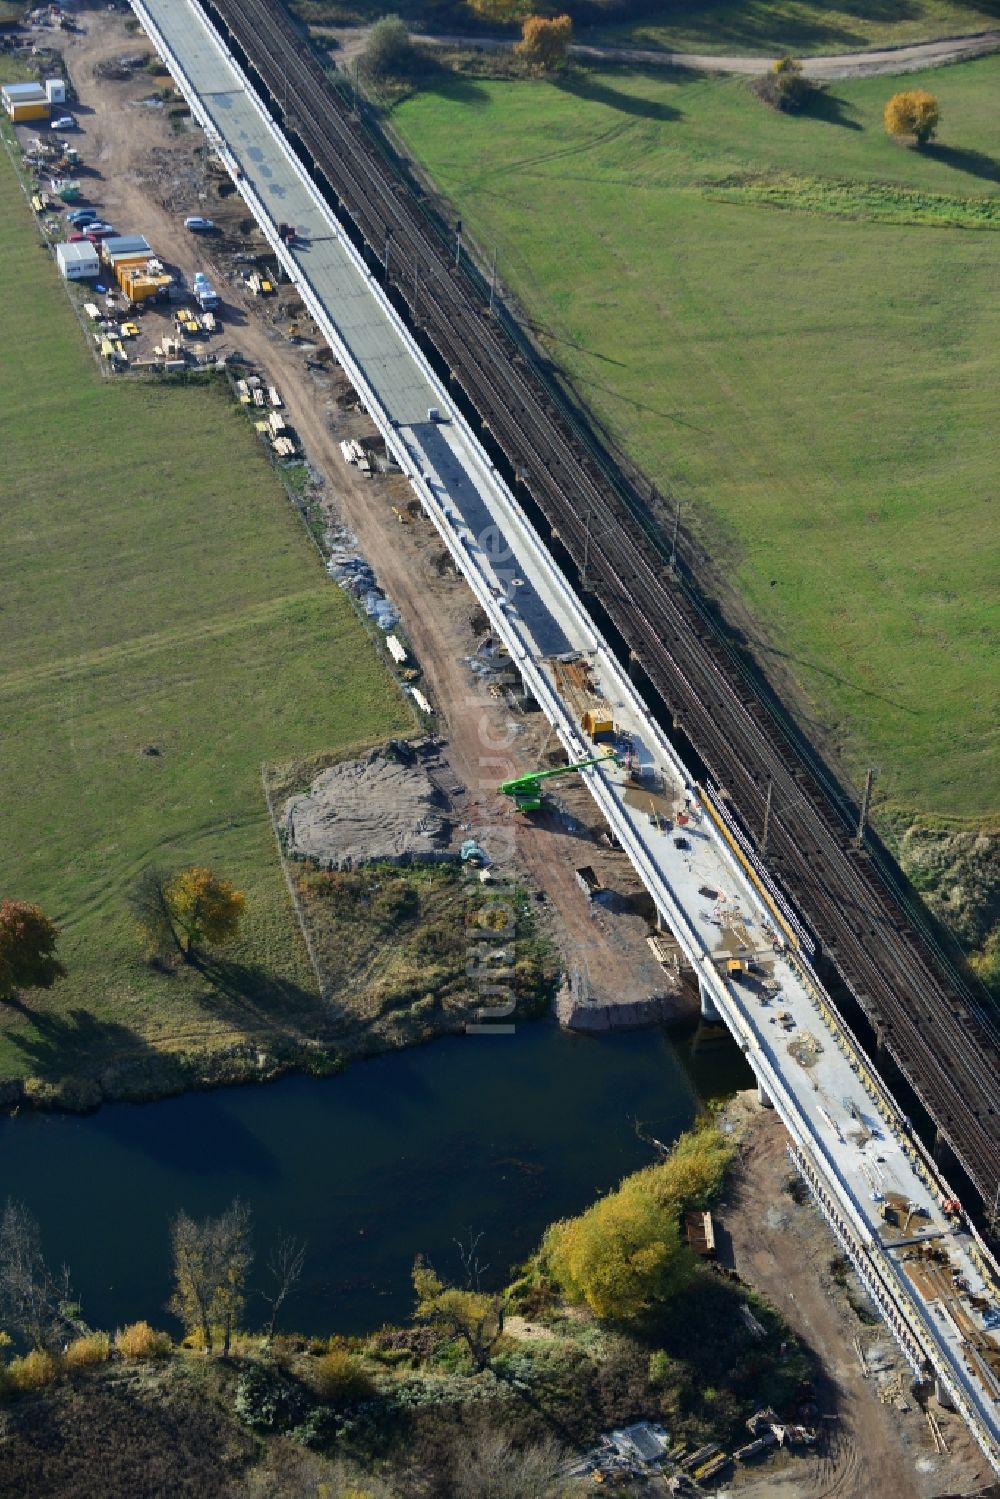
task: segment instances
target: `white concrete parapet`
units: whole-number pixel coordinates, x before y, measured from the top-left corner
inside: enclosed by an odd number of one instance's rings
[[[965,1371],[960,1350],[941,1330],[881,1241],[867,1181],[882,1167],[849,1144],[837,1117],[845,1100],[824,1092],[816,1078],[778,1060],[781,1039],[756,1000],[720,975],[706,924],[692,897],[698,881],[686,880],[667,839],[643,826],[615,773],[601,766],[582,772],[586,784],[690,962],[706,1002],[723,1018],[790,1134],[792,1155],[916,1371],[932,1366],[993,1465],[1000,1471],[1000,1421],[997,1406]],[[554,677],[523,619],[503,595],[489,557],[477,545],[416,427],[395,424],[373,379],[362,369],[296,250],[285,245],[248,165],[241,164],[164,30],[157,25],[145,0],[132,0],[132,5],[308,309],[340,361],[446,547],[571,759],[587,758],[592,747],[557,689]],[[283,166],[328,222],[331,234],[448,419],[436,430],[511,543],[536,595],[571,634],[575,649],[588,655],[617,716],[636,726],[650,762],[674,787],[695,794],[689,772],[617,660],[368,267],[293,153],[257,93],[216,34],[208,27],[239,88],[266,123]],[[928,1167],[889,1093],[811,971],[793,927],[779,954],[789,1004],[803,1020],[813,1015],[833,1047],[817,1069],[828,1089],[850,1087],[859,1099],[869,1101],[892,1135],[892,1168],[933,1204],[940,1201],[941,1179]],[[725,880],[765,931],[775,912],[709,817],[689,867],[700,859],[715,881]],[[172,11],[195,10],[193,0],[178,0]],[[980,1242],[981,1263],[993,1262]]]

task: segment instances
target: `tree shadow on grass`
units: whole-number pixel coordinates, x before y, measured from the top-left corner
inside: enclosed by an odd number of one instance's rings
[[[752,1288],[730,1272],[701,1271],[686,1291],[670,1300],[661,1316],[652,1318],[643,1333],[651,1348],[660,1349],[684,1371],[683,1380],[693,1395],[712,1389],[726,1398],[709,1400],[702,1417],[715,1425],[732,1420],[748,1408],[772,1405],[781,1415],[799,1417],[798,1405],[805,1399],[814,1398],[816,1381],[823,1381],[823,1409],[837,1412],[837,1388],[825,1379],[816,1349],[800,1334],[794,1335],[771,1307],[755,1300],[752,1310],[762,1332],[754,1331],[744,1319],[742,1309],[752,1294]]]
[[[862,49],[870,44],[870,32],[862,25],[851,25],[851,17],[862,23],[903,21],[920,14],[914,0],[843,0],[833,9],[827,0],[802,0],[796,7],[781,7],[780,29],[776,27],[774,6],[761,4],[732,5],[729,0],[710,0],[693,5],[687,0],[669,12],[671,24],[681,26],[691,50],[720,47],[730,53],[771,54],[781,50],[795,54],[818,50],[833,52]],[[981,8],[989,9],[989,0]]]
[[[318,995],[293,980],[277,976],[258,965],[250,965],[213,954],[195,952],[191,957],[191,966],[199,972],[211,988],[201,999],[203,1008],[238,1025],[258,1024],[294,1028],[311,1011],[319,1019],[321,1002]]]
[[[934,142],[923,148],[923,153],[930,158],[938,160],[958,171],[990,181],[1000,181],[1000,160],[975,150],[954,147]]]
[[[449,100],[468,105],[482,107],[490,103],[490,94],[478,79],[460,72],[435,58],[433,66],[429,66],[419,79],[419,91],[423,94],[445,94]]]
[[[604,105],[621,113],[662,122],[673,121],[682,118],[682,112],[661,100],[642,98],[610,88],[590,73],[573,70],[569,70],[552,76],[553,86],[582,100]]]
[[[804,118],[835,125],[854,131],[863,131],[863,125],[854,117],[856,110],[844,100],[822,88],[816,88],[809,91],[806,95],[799,113]]]
[[[33,1029],[27,1033],[12,1031],[9,1038],[31,1065],[33,1075],[49,1082],[70,1078],[96,1077],[102,1068],[123,1057],[138,1061],[156,1056],[155,1051],[134,1030],[117,1022],[106,1021],[79,1007],[63,1012],[34,1009],[16,995],[6,1003],[6,1008],[16,1010]]]

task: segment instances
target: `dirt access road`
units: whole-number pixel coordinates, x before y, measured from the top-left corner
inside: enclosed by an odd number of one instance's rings
[[[510,801],[495,790],[502,779],[537,767],[554,743],[540,714],[514,715],[473,677],[465,661],[476,649],[475,600],[451,567],[441,570],[442,546],[431,523],[421,516],[400,523],[413,492],[400,476],[368,478],[344,462],[339,443],[344,438],[374,438],[376,429],[364,413],[343,409],[348,386],[336,365],[317,366],[315,344],[289,341],[286,303],[256,299],[243,289],[214,239],[195,237],[182,226],[185,214],[204,213],[231,233],[248,212],[236,197],[219,198],[218,181],[197,163],[200,131],[173,132],[163,110],[142,103],[166,80],[140,72],[126,80],[96,78],[94,66],[145,49],[145,39],[125,31],[122,16],[94,10],[80,13],[82,32],[59,39],[80,101],[81,150],[102,173],[92,195],[121,233],[143,232],[163,260],[188,275],[204,268],[223,295],[223,336],[211,344],[216,355],[236,349],[282,391],[286,418],[297,433],[319,483],[328,521],[348,525],[386,592],[398,609],[431,698],[448,724],[447,759],[465,791],[458,801],[464,821],[499,865],[523,870],[530,884],[544,892],[554,939],[595,998],[606,1005],[634,1004],[665,988],[663,975],[647,948],[643,922],[610,920],[590,904],[574,877],[576,865],[600,861],[602,878],[629,896],[639,888],[625,855],[595,848],[587,830],[600,822],[585,790],[571,798],[578,817],[533,819],[514,814]],[[697,1013],[697,1000],[690,996],[677,1000],[676,1014]],[[306,337],[310,320],[297,315]]]
[[[820,1411],[836,1417],[824,1422],[817,1452],[784,1460],[780,1454],[761,1471],[743,1470],[718,1492],[742,1499],[835,1499],[927,1499],[940,1494],[969,1494],[995,1477],[961,1420],[932,1403],[950,1452],[937,1453],[925,1414],[910,1391],[909,1373],[883,1323],[866,1324],[851,1303],[861,1299],[858,1286],[849,1291],[830,1271],[840,1257],[839,1245],[811,1200],[801,1201],[786,1189],[797,1179],[786,1153],[787,1135],[775,1112],[758,1107],[752,1093],[736,1098],[728,1113],[741,1134],[740,1163],[727,1198],[718,1211],[720,1259],[776,1305],[814,1356],[823,1373],[815,1394]],[[860,1340],[869,1372],[866,1377],[854,1341]],[[905,1409],[887,1396],[895,1388]]]
[[[1000,28],[969,35],[935,40],[905,46],[822,56],[800,58],[804,76],[819,81],[900,74],[933,68],[984,55],[1000,49]],[[570,45],[570,55],[587,62],[637,65],[757,77],[767,72],[777,57],[773,56],[742,56],[673,52],[660,49],[600,46],[577,43]],[[515,43],[508,37],[490,37],[455,34],[415,34],[412,40],[423,45],[482,50],[510,50]],[[314,27],[314,34],[337,41],[337,65],[350,62],[363,50],[367,36],[367,28]]]
[[[991,30],[971,36],[945,39],[901,47],[835,55],[805,57],[801,59],[803,74],[809,78],[828,81],[858,77],[906,73],[941,66],[988,53],[1000,49],[1000,30]],[[760,76],[770,68],[776,58],[664,52],[651,49],[623,49],[592,47],[580,44],[571,47],[571,53],[586,60],[623,62],[708,72],[721,72],[749,76]]]

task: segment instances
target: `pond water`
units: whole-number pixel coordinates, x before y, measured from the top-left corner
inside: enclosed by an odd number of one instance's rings
[[[635,1117],[657,1138],[669,1142],[690,1123],[701,1097],[752,1085],[744,1060],[728,1038],[701,1028],[673,1041],[657,1030],[584,1039],[544,1022],[518,1027],[515,1034],[454,1037],[359,1064],[335,1079],[288,1078],[270,1086],[225,1089],[140,1105],[111,1105],[88,1117],[24,1113],[0,1122],[0,1196],[22,1200],[39,1219],[49,1262],[69,1264],[85,1317],[92,1325],[111,1328],[141,1317],[172,1327],[163,1307],[170,1292],[168,1221],[181,1206],[194,1216],[218,1212],[237,1194],[253,1206],[258,1270],[279,1231],[291,1232],[308,1240],[308,1262],[300,1290],[287,1309],[284,1324],[317,1333],[362,1331],[408,1316],[413,1304],[409,1270],[418,1251],[449,1278],[461,1272],[455,1239],[482,1232],[479,1254],[497,1285],[533,1249],[548,1221],[577,1211],[653,1156],[634,1131]],[[247,1325],[263,1322],[266,1306],[255,1297],[248,1308]]]

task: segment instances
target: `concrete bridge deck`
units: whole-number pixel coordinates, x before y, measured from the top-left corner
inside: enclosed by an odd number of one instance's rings
[[[195,0],[134,0],[132,6],[349,377],[570,758],[586,759],[595,749],[580,727],[577,709],[562,697],[557,656],[585,663],[596,698],[607,705],[631,765],[588,769],[583,777],[697,975],[706,1011],[724,1019],[789,1131],[792,1153],[918,1375],[934,1375],[940,1391],[961,1413],[994,1467],[1000,1472],[1000,1335],[989,1326],[1000,1311],[995,1265],[973,1231],[947,1222],[941,1205],[952,1195],[808,966],[809,940],[725,822],[724,806],[696,785],[445,389]],[[935,1227],[945,1263],[938,1278],[926,1273],[921,1244],[893,1248],[896,1230],[885,1223],[883,1205],[896,1197],[912,1206],[906,1236]],[[290,250],[279,239],[278,222],[295,223],[303,242]],[[755,972],[730,975],[725,964],[745,952],[754,959]]]

